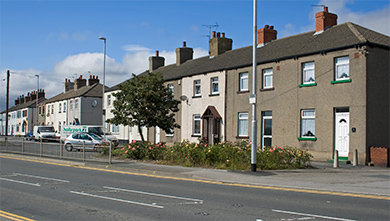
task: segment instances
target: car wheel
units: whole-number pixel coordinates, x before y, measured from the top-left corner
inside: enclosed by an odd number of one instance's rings
[[[65,149],[70,152],[70,151],[74,150],[73,149],[72,145],[68,143],[68,144],[65,145]]]

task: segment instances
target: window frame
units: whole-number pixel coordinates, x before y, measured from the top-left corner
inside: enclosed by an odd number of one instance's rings
[[[262,89],[272,89],[274,87],[273,82],[273,69],[271,68],[266,68],[268,69],[263,69],[262,72]],[[271,76],[271,85],[266,85],[267,82],[266,79],[267,76]],[[270,73],[267,73],[265,72],[270,71]]]
[[[220,94],[219,93],[219,77],[211,77],[210,80],[210,91],[211,93],[209,94],[214,95]],[[215,84],[216,86],[216,91],[215,88]]]
[[[248,137],[249,135],[249,113],[247,112],[239,112],[238,115],[237,132],[237,136],[240,137]],[[246,129],[241,127],[241,122],[246,122]],[[246,117],[244,116],[242,115],[246,115]],[[247,133],[244,133],[245,132]]]
[[[201,97],[201,80],[199,79],[195,80],[193,82],[193,90],[194,88],[193,93],[194,95],[192,96],[197,97]]]
[[[315,78],[315,62],[313,61],[308,62],[302,63],[302,83],[303,85],[314,84],[316,83]],[[310,81],[310,78],[308,81],[306,80],[307,76],[308,71],[309,72],[312,71],[313,73],[311,77],[312,77],[313,81]],[[309,65],[310,64],[312,64],[313,65],[309,67],[305,67]]]
[[[315,126],[315,118],[316,116],[315,109],[302,109],[300,115],[300,127],[301,125],[300,130],[301,128],[300,133],[301,134],[300,137],[303,138],[314,138],[316,137]],[[308,121],[309,120],[314,120],[313,128],[309,128],[304,121]],[[306,112],[312,112],[315,114],[312,116],[304,116],[305,111]],[[312,135],[307,135],[307,132],[304,132],[304,130],[308,130],[307,131],[312,133]],[[313,130],[310,130],[311,129]]]
[[[350,70],[349,65],[350,63],[349,56],[343,56],[341,57],[336,57],[334,60],[334,77],[335,81],[341,81],[350,80]],[[343,65],[347,65],[348,69],[347,77],[338,77],[339,73],[338,72],[338,67],[343,66]],[[343,61],[337,62],[341,59],[346,59]]]
[[[245,92],[249,91],[249,74],[248,72],[244,72],[239,74],[239,91],[241,92]],[[243,81],[246,80],[246,88],[242,87],[244,86]]]
[[[194,114],[193,117],[193,136],[201,136],[201,118],[200,114]],[[198,121],[199,129],[199,133],[197,130],[197,123]]]
[[[272,145],[272,120],[273,122],[272,115],[272,111],[262,111],[262,135],[261,139],[263,140],[261,140],[262,144],[261,142],[262,147],[265,147],[264,142],[265,144],[264,139],[269,138],[267,139],[271,139],[271,147]],[[265,131],[265,120],[271,120],[271,134],[269,135],[267,134],[266,136]]]

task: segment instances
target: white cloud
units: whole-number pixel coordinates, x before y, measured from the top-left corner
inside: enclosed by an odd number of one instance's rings
[[[129,44],[131,45],[125,45],[121,48],[124,50],[130,52],[144,51],[148,51],[152,50],[148,48],[141,45],[133,44]]]
[[[89,75],[94,75],[99,77],[102,84],[103,60],[103,53],[82,53],[75,55],[70,55],[60,62],[54,65],[53,70],[47,71],[31,69],[25,70],[11,70],[10,91],[10,107],[14,106],[14,100],[21,95],[27,95],[28,92],[36,91],[37,85],[37,79],[34,75],[39,74],[39,88],[45,90],[47,100],[48,99],[63,92],[63,83],[66,77],[72,81],[81,75],[85,78],[89,78]],[[137,74],[141,73],[149,68],[149,56],[155,56],[155,52],[143,46],[133,47],[134,48],[143,48],[143,50],[130,50],[125,54],[121,63],[116,62],[115,60],[107,56],[106,61],[106,70],[105,81],[106,85],[110,87],[120,83],[130,78],[132,73]],[[159,56],[165,57],[165,65],[176,63],[176,51],[159,51]],[[194,59],[200,57],[208,55],[208,50],[200,48],[194,48]],[[5,89],[0,92],[0,111],[5,110],[5,104],[4,100],[5,94]],[[1,80],[6,77],[6,70],[1,70]],[[0,82],[2,89],[5,82]]]

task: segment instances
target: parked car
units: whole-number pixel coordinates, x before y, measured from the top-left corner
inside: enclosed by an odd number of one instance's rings
[[[70,135],[66,138],[64,142],[65,148],[68,152],[74,150],[72,149],[83,150],[84,147],[87,150],[95,150],[103,145],[107,145],[109,143],[100,136],[93,133],[83,132],[77,132]]]

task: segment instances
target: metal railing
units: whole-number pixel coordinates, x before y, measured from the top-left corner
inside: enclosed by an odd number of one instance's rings
[[[30,140],[24,137],[0,137],[0,153],[8,153],[26,155],[64,159],[83,161],[89,161],[108,162],[110,165],[112,161],[111,158],[112,142],[110,142],[109,146],[100,146],[96,148],[91,148],[86,145],[84,141],[82,145],[72,145],[74,150],[70,151],[66,151],[63,141],[56,139],[48,139],[42,140],[42,139],[35,141],[34,139]],[[108,157],[107,154],[102,154],[103,151],[108,151]]]

